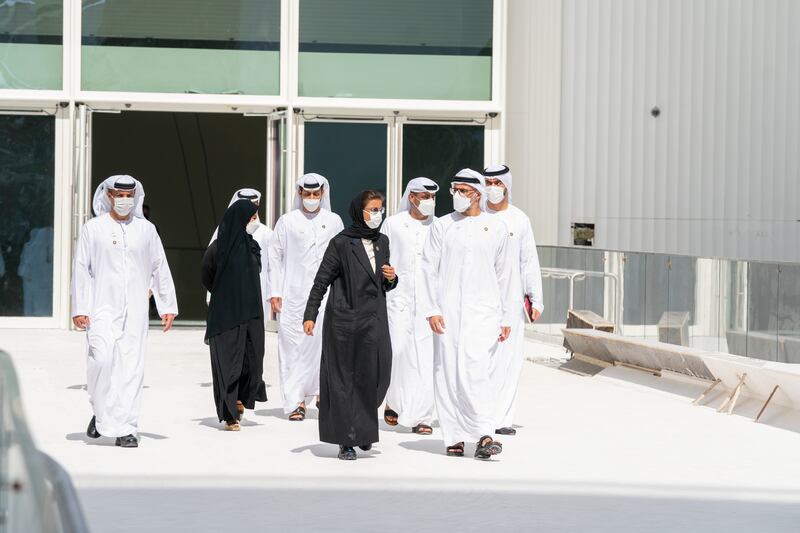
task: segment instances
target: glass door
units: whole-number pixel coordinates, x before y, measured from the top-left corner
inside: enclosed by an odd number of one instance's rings
[[[332,210],[341,216],[346,227],[350,223],[349,206],[352,199],[359,191],[366,189],[376,189],[386,194],[388,190],[389,166],[389,130],[387,121],[381,117],[356,121],[351,119],[324,119],[303,117],[300,122],[301,138],[299,145],[301,152],[298,163],[298,174],[313,172],[323,175],[330,181]],[[292,176],[290,180],[293,188],[297,176]]]
[[[56,316],[57,300],[54,296],[55,265],[59,263],[59,231],[56,213],[61,211],[56,204],[58,158],[57,153],[57,120],[60,112],[44,109],[23,111],[3,110],[0,114],[0,226],[0,323],[12,325],[11,317],[26,319],[52,317]]]
[[[485,126],[472,121],[461,123],[408,121],[401,124],[402,132],[400,136],[402,148],[401,194],[408,182],[415,177],[427,177],[437,182],[441,192],[437,195],[436,216],[441,216],[452,212],[452,198],[449,192],[451,180],[455,173],[464,168],[471,168],[480,172],[484,169],[485,147]]]

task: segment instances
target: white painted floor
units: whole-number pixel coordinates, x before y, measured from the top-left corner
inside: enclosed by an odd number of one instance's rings
[[[222,432],[214,414],[208,353],[199,330],[151,331],[139,449],[119,449],[111,439],[89,440],[83,435],[91,414],[85,391],[85,351],[83,334],[52,331],[0,330],[0,347],[12,354],[19,374],[28,421],[39,447],[60,461],[72,475],[94,532],[353,531],[486,531],[491,530],[625,532],[800,532],[800,422],[797,414],[770,407],[761,424],[750,421],[756,405],[744,402],[733,417],[716,413],[719,397],[703,408],[689,405],[704,386],[660,379],[631,370],[609,369],[594,378],[577,377],[544,364],[527,363],[520,387],[517,436],[504,438],[505,452],[491,462],[446,457],[440,436],[423,437],[383,427],[380,444],[354,462],[337,461],[335,447],[317,442],[316,411],[303,423],[288,422],[277,404],[276,338],[269,335],[265,377],[271,401],[247,413],[241,433]],[[529,343],[528,357],[544,361],[564,353],[557,347]]]

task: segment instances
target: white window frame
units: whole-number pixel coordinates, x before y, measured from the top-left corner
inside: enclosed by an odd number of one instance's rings
[[[0,317],[0,328],[9,327],[69,327],[69,284],[73,240],[76,236],[72,221],[76,181],[75,154],[76,144],[77,104],[85,104],[96,110],[195,112],[215,112],[267,115],[286,108],[285,184],[287,206],[290,210],[295,181],[302,168],[302,132],[295,109],[308,114],[326,114],[342,116],[382,116],[388,122],[387,193],[389,206],[394,206],[402,193],[402,125],[408,117],[427,117],[441,120],[443,124],[470,118],[478,120],[490,115],[485,127],[485,162],[503,161],[502,113],[505,102],[506,28],[507,0],[493,0],[492,99],[485,101],[298,97],[299,0],[281,0],[280,73],[280,95],[232,95],[85,91],[81,89],[81,49],[82,1],[64,0],[62,55],[62,87],[58,90],[0,89],[0,110],[24,112],[58,108],[56,127],[54,282],[53,317]],[[266,191],[273,190],[267,180]]]
[[[57,102],[32,100],[20,105],[12,105],[8,102],[1,102],[0,113],[4,115],[50,115],[55,117],[54,150],[54,177],[53,227],[54,231],[53,254],[53,289],[52,316],[46,317],[4,316],[0,317],[0,328],[54,328],[62,325],[69,306],[70,269],[71,251],[69,244],[71,230],[72,172],[72,133],[71,106],[61,107]],[[32,209],[36,208],[36,199],[32,199]]]

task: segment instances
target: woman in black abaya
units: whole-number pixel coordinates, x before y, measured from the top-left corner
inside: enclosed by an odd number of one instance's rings
[[[356,196],[351,203],[350,214],[353,224],[330,241],[314,281],[304,315],[304,329],[307,335],[314,335],[314,326],[325,291],[330,288],[322,334],[323,340],[320,376],[320,399],[319,428],[321,441],[339,445],[339,459],[356,460],[355,446],[367,451],[378,439],[378,422],[377,411],[384,399],[390,380],[392,356],[385,297],[386,292],[396,287],[398,280],[393,267],[389,266],[389,239],[378,231],[383,215],[383,196],[377,191],[367,190]]]
[[[227,431],[239,431],[239,421],[245,408],[253,410],[255,401],[267,401],[266,389],[263,379],[264,335],[263,308],[260,287],[260,247],[249,233],[258,227],[253,223],[256,219],[257,206],[248,200],[238,200],[226,210],[219,228],[218,237],[206,250],[202,266],[202,283],[211,295],[208,312],[206,342],[210,347],[214,397],[218,419],[225,422]]]

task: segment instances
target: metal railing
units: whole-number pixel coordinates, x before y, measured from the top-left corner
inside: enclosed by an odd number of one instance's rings
[[[581,247],[538,246],[542,271],[545,309],[540,319],[528,329],[557,337],[566,323],[568,309],[590,310],[616,325],[615,331],[626,336],[663,340],[703,349],[779,362],[800,364],[800,264],[610,250]]]
[[[619,330],[621,317],[620,308],[620,286],[618,276],[612,272],[589,271],[564,268],[559,268],[543,267],[541,270],[542,278],[547,278],[568,281],[568,309],[574,309],[574,296],[575,282],[584,280],[588,277],[605,279],[609,279],[613,281],[612,293],[614,297],[611,306],[612,321]]]
[[[0,351],[0,533],[88,533],[88,528],[76,493],[67,472],[53,459],[36,449],[24,416],[17,377],[11,358],[6,352]]]

